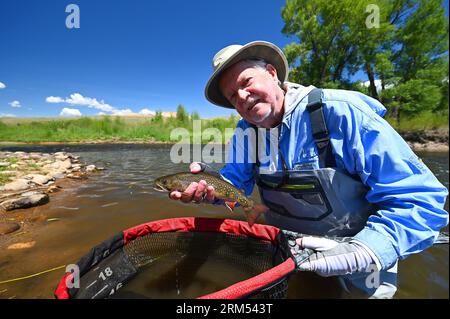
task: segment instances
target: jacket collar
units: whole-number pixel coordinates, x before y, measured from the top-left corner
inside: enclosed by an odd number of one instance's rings
[[[299,84],[288,82],[283,83],[287,86],[287,91],[285,95],[284,102],[284,113],[282,121],[289,129],[291,121],[290,121],[292,113],[299,104],[315,87],[311,85],[306,87]]]

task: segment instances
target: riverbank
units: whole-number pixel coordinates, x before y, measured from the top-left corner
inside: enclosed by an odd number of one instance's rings
[[[48,193],[49,201],[44,205],[40,205],[27,208],[16,209],[9,211],[0,210],[0,251],[12,251],[27,250],[33,247],[37,242],[37,234],[40,232],[47,232],[48,226],[53,225],[67,217],[60,213],[55,213],[48,207],[64,207],[71,204],[71,196],[80,186],[83,181],[69,178],[55,180],[51,186],[58,191]]]
[[[407,131],[399,131],[399,133],[405,140],[412,149],[413,151],[426,152],[449,152],[449,131],[447,127],[442,129]],[[80,145],[87,144],[85,145],[96,144],[160,144],[169,145],[177,143],[177,141],[158,141],[154,139],[130,139],[130,140],[114,138],[103,139],[89,139],[78,141],[53,141],[31,142],[0,141],[0,145],[10,146],[13,145]]]
[[[87,178],[89,174],[104,168],[98,168],[94,165],[87,165],[79,160],[79,157],[65,152],[48,153],[34,152],[0,152],[0,236],[18,231],[23,223],[23,217],[18,220],[9,220],[8,215],[10,211],[17,210],[22,210],[33,207],[43,205],[48,203],[50,199],[50,194],[60,191],[62,187],[58,181],[66,179],[82,180]]]
[[[414,151],[442,152],[449,152],[449,132],[448,128],[444,129],[429,130],[407,131],[399,131],[399,133],[407,142]]]

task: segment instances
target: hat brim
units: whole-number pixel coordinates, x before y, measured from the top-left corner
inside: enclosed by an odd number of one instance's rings
[[[277,71],[278,79],[282,82],[286,81],[288,73],[288,63],[282,51],[272,43],[264,41],[254,41],[245,45],[237,51],[214,71],[213,75],[210,78],[205,88],[205,95],[208,101],[216,105],[228,108],[234,108],[221,92],[219,85],[220,76],[227,68],[240,61],[248,59],[263,59],[268,63],[274,66]]]

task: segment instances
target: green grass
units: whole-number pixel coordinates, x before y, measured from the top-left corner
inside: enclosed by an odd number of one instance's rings
[[[26,170],[31,171],[41,171],[41,167],[35,163],[33,163],[33,162],[29,160],[30,161],[26,161],[27,167],[26,165]]]
[[[104,140],[135,141],[156,141],[169,142],[171,131],[176,128],[185,128],[192,136],[192,121],[188,119],[180,121],[175,118],[126,118],[118,117],[105,116],[101,117],[83,117],[76,119],[31,120],[27,119],[23,121],[17,119],[8,121],[0,120],[0,141],[15,142],[82,142]],[[234,116],[229,118],[208,120],[202,120],[202,130],[211,127],[217,128],[223,134],[225,128],[233,129],[238,121]],[[226,142],[223,138],[222,142]]]
[[[16,175],[12,174],[0,174],[0,186],[8,183],[12,181],[8,178]]]
[[[44,142],[83,142],[108,140],[125,141],[145,141],[178,142],[170,139],[171,132],[176,128],[185,128],[190,134],[192,140],[192,120],[188,117],[181,121],[174,118],[153,117],[137,118],[103,116],[101,117],[83,117],[76,119],[60,119],[56,118],[48,119],[0,119],[0,141],[9,142],[25,142],[29,143]],[[398,131],[416,131],[438,129],[448,129],[448,114],[437,114],[429,112],[424,112],[418,116],[412,117],[403,116],[398,124],[393,118],[386,117],[387,121]],[[234,129],[238,119],[232,116],[228,118],[202,119],[202,132],[208,128],[216,128],[222,133],[222,143],[227,143],[229,136],[225,136],[225,129],[229,128],[232,133]],[[211,141],[212,137],[203,136],[202,143]],[[18,159],[10,158],[9,160],[12,164]]]
[[[26,165],[22,165],[18,167],[13,168],[10,166],[0,166],[0,185],[2,185],[11,181],[8,177],[15,177],[17,172],[19,171],[25,174],[32,173],[38,173],[42,172],[42,167],[38,165],[32,160],[27,160],[25,161]],[[10,163],[10,165],[13,164],[17,164],[18,162],[18,158],[14,157],[10,157],[5,159],[5,161]],[[10,173],[4,174],[5,171],[10,171],[14,173]]]
[[[447,129],[447,131],[449,127],[448,120],[448,113],[444,114],[433,113],[428,111],[420,114],[421,115],[411,117],[405,116],[401,117],[399,124],[395,119],[390,117],[386,117],[386,119],[396,130],[401,131],[421,131],[426,130]]]
[[[10,182],[9,176],[10,177],[15,176],[15,174],[2,174],[1,172],[8,171],[12,170],[11,169],[10,167],[6,166],[0,166],[0,182],[0,186]],[[8,158],[8,159],[5,160],[11,164],[15,164],[17,162],[17,158]],[[13,159],[14,159],[16,160],[14,161]]]
[[[8,161],[10,165],[12,164],[16,164],[18,162],[18,158],[14,157],[10,157],[6,159],[7,163]]]

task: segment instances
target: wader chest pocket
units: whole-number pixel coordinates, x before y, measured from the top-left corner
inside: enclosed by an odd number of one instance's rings
[[[271,182],[263,180],[259,183],[262,197],[265,204],[273,211],[279,214],[293,218],[303,220],[312,220],[316,221],[321,220],[332,213],[332,208],[318,179],[310,176],[302,179],[300,184],[298,180],[289,182],[276,187],[276,181]]]

